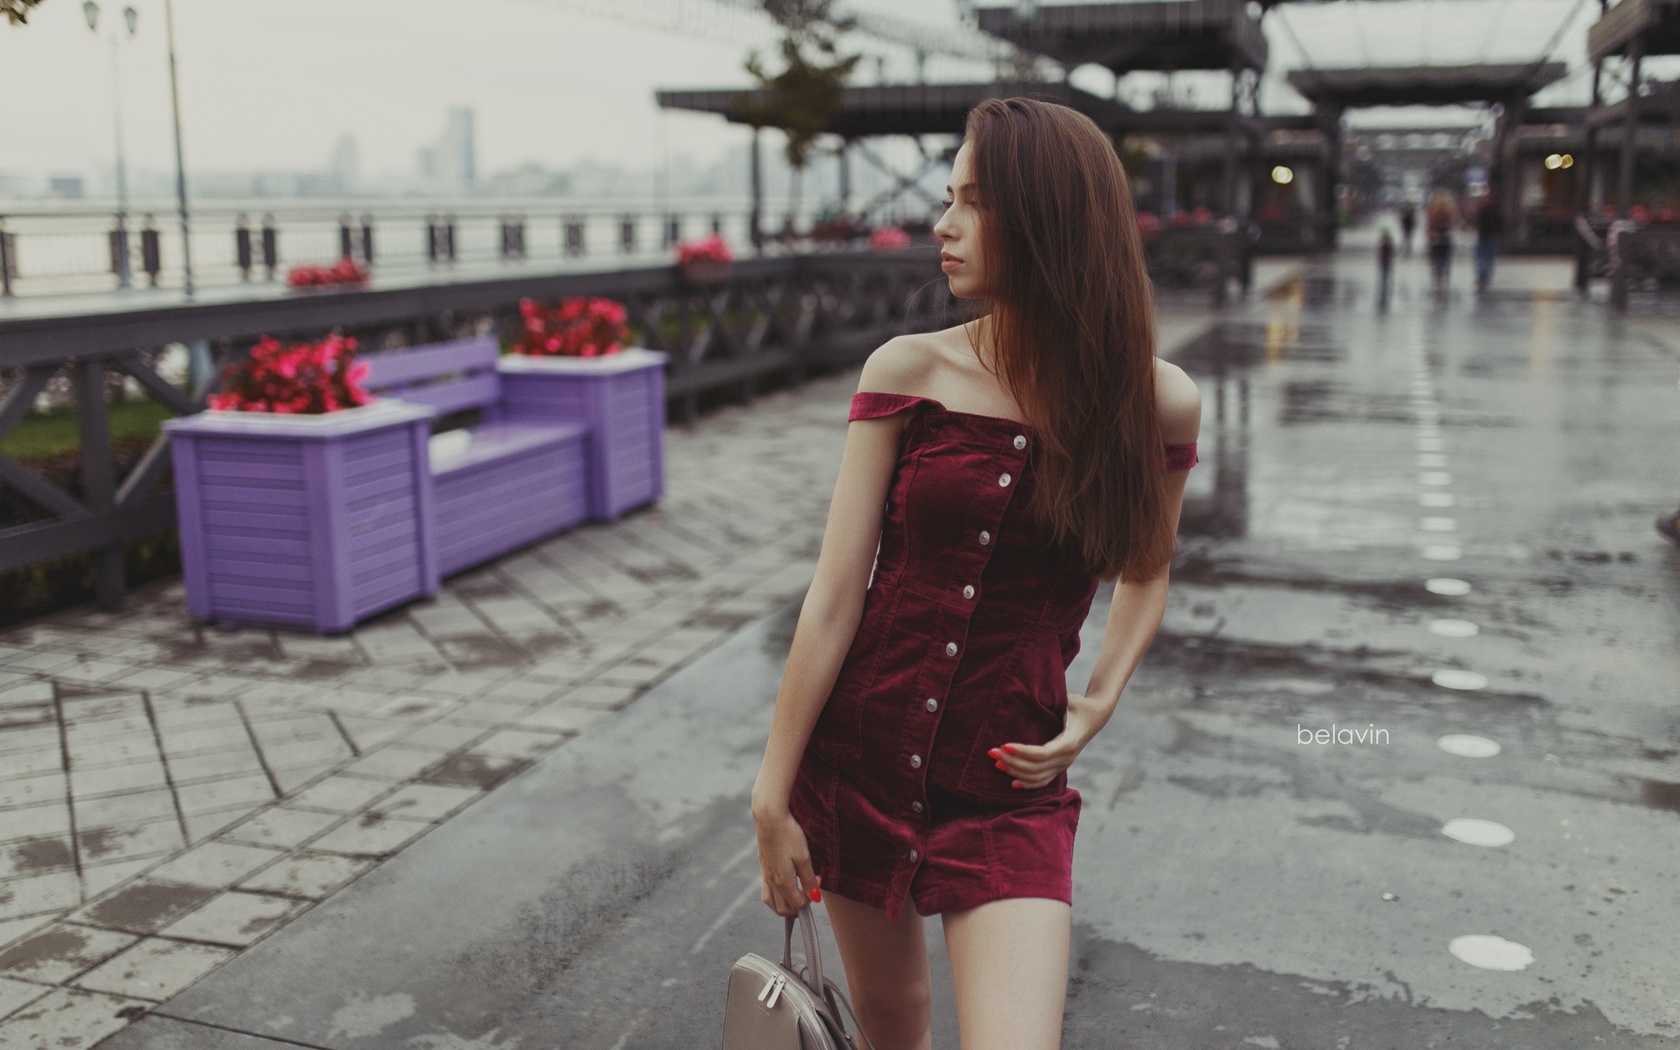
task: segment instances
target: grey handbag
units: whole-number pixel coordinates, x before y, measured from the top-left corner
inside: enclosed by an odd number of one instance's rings
[[[797,920],[803,939],[804,964],[795,970],[792,960],[792,943],[795,918],[786,918],[783,955],[779,964],[752,952],[741,957],[730,970],[724,1020],[722,1050],[857,1050],[857,1045],[842,1023],[839,1010],[843,1006],[864,1049],[874,1050],[842,990],[823,974],[816,926],[810,903],[800,908]]]

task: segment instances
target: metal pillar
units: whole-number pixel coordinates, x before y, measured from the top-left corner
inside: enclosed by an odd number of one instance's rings
[[[1635,36],[1630,46],[1631,70],[1627,100],[1627,110],[1622,136],[1617,209],[1619,215],[1625,219],[1633,203],[1637,151],[1639,104],[1639,89],[1644,48],[1643,35]]]
[[[840,200],[839,204],[842,215],[849,213],[852,188],[851,186],[850,157],[851,139],[843,139],[837,154],[839,193]]]
[[[754,126],[752,134],[749,158],[750,191],[751,195],[749,222],[749,237],[755,254],[762,254],[763,249],[762,220],[762,206],[763,192],[760,147],[760,128]]]

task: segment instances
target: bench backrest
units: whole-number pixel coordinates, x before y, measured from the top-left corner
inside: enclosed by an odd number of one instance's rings
[[[490,406],[500,402],[501,388],[496,365],[500,345],[493,334],[470,339],[423,345],[367,355],[360,359],[370,367],[363,385],[372,394],[430,405],[442,414]]]

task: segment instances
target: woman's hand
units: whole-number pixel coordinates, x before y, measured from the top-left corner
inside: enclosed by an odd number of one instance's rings
[[[1049,784],[1070,765],[1105,722],[1109,712],[1103,711],[1099,702],[1083,694],[1069,693],[1063,731],[1042,746],[1009,742],[987,751],[1000,769],[1014,778],[1012,787],[1023,789],[1041,788]]]
[[[761,870],[761,899],[775,914],[792,918],[807,901],[820,901],[819,880],[812,869],[807,840],[801,826],[785,808],[773,813],[754,812]]]

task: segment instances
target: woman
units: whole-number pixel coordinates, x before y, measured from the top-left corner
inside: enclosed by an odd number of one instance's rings
[[[1445,187],[1437,187],[1432,194],[1427,207],[1426,218],[1426,230],[1430,263],[1434,290],[1438,292],[1446,291],[1453,249],[1452,230],[1460,224],[1460,216],[1451,193]]]
[[[980,307],[975,320],[943,331],[893,338],[863,366],[821,553],[793,638],[753,799],[765,904],[790,916],[807,900],[825,900],[860,1023],[877,1050],[930,1048],[930,974],[921,916],[942,914],[965,1050],[1032,1050],[1059,1046],[1068,967],[1072,845],[1081,796],[1067,786],[1066,769],[1108,719],[1160,623],[1184,485],[1199,427],[1200,394],[1180,368],[1155,359],[1153,306],[1127,181],[1110,142],[1090,119],[1065,106],[1020,98],[984,101],[970,112],[936,235],[952,294]],[[1107,628],[1086,693],[1067,693],[1065,673],[1099,579],[1118,578]]]

